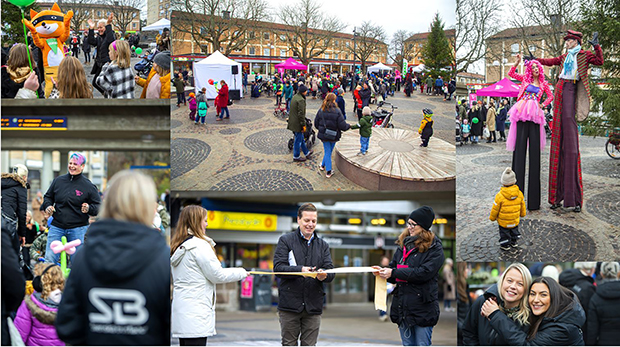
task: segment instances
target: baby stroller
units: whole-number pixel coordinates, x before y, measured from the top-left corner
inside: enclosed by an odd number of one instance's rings
[[[309,150],[314,144],[316,139],[316,135],[315,130],[314,130],[312,121],[308,118],[306,118],[306,130],[304,133],[304,140],[306,144],[306,146]],[[294,138],[290,138],[292,139],[289,139],[288,144],[289,151],[293,151],[294,142]]]
[[[153,52],[144,54],[139,62],[135,64],[134,69],[135,69],[138,76],[143,76],[144,78],[148,77],[149,74],[153,65],[153,60],[155,56],[158,52],[157,50],[153,50]]]
[[[465,140],[463,137],[461,125],[457,114],[457,117],[455,121],[456,125],[455,128],[456,136],[455,140],[456,144],[461,146],[464,144],[464,140]]]
[[[383,103],[383,102],[378,105],[376,110],[371,112],[372,118],[373,116],[372,122],[372,126],[376,128],[394,128],[394,125],[392,123],[392,119],[394,110],[398,108],[390,103]],[[389,111],[383,107],[388,104],[391,108]]]

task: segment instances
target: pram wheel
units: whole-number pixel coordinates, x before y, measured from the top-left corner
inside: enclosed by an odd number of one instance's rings
[[[293,150],[294,140],[295,139],[289,139],[288,143],[288,147],[289,151],[292,151]]]

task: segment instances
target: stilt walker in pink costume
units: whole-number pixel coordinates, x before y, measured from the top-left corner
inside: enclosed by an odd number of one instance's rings
[[[588,71],[590,64],[599,66],[603,64],[603,57],[602,50],[598,42],[598,32],[593,33],[593,38],[589,41],[595,52],[581,50],[582,33],[576,31],[568,30],[564,38],[567,52],[559,57],[546,59],[536,59],[544,66],[560,66],[561,70],[555,90],[554,115],[550,152],[549,201],[552,209],[560,208],[562,200],[567,208],[573,207],[575,212],[580,212],[583,204],[583,191],[577,122],[585,120],[590,110],[590,89]]]
[[[510,109],[508,113],[511,124],[506,144],[507,150],[513,151],[512,169],[515,173],[519,189],[525,194],[525,172],[526,156],[529,146],[529,164],[528,183],[527,206],[528,210],[540,210],[541,191],[540,178],[540,155],[545,146],[546,137],[544,127],[546,123],[542,108],[550,104],[553,98],[550,88],[544,77],[544,71],[542,65],[534,60],[525,60],[525,71],[523,75],[516,73],[516,69],[521,61],[521,56],[517,54],[517,60],[509,72],[509,76],[521,82],[517,103]],[[547,97],[542,105],[541,101],[543,92]]]

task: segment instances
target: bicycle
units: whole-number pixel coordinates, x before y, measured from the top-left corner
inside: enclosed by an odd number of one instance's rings
[[[615,132],[611,134],[606,142],[605,146],[606,152],[611,158],[616,159],[620,159],[620,132]]]

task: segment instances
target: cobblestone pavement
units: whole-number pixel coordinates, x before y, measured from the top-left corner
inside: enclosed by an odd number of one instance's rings
[[[95,59],[91,59],[90,64],[85,64],[84,54],[83,51],[80,51],[79,58],[80,62],[82,62],[82,65],[85,71],[87,81],[92,84],[94,76],[91,72]],[[140,98],[141,93],[143,88],[137,84],[135,85],[134,94],[135,98]],[[93,98],[103,98],[103,96],[97,89],[93,88]],[[132,68],[142,59],[133,57],[135,58],[131,58],[131,66]],[[93,53],[91,49],[91,58]],[[175,101],[176,99],[176,93],[175,95]],[[134,72],[135,74],[135,69]]]
[[[506,151],[504,143],[465,145],[457,148],[457,260],[462,261],[604,261],[620,258],[620,161],[614,160],[607,156],[604,147],[606,138],[595,138],[582,136],[580,140],[584,195],[584,205],[581,213],[575,213],[570,209],[551,210],[547,201],[548,191],[549,143],[541,156],[541,209],[537,211],[528,211],[526,217],[522,218],[519,227],[522,237],[517,248],[506,251],[499,250],[499,236],[497,223],[488,220],[495,195],[499,191],[501,174],[505,168],[511,166],[512,152]]]
[[[193,190],[259,190],[266,191],[289,190],[363,190],[364,188],[350,181],[338,172],[332,157],[336,175],[328,179],[317,171],[323,156],[322,143],[318,139],[311,149],[315,151],[311,159],[301,163],[292,162],[292,153],[287,146],[293,134],[286,129],[286,121],[273,116],[275,97],[262,97],[257,99],[244,98],[230,107],[230,119],[215,121],[215,109],[211,100],[205,125],[195,125],[188,117],[189,111],[186,106],[175,107],[176,99],[171,100],[171,146],[173,154],[171,189],[184,191]],[[442,98],[416,94],[409,98],[398,92],[387,100],[398,107],[394,116],[394,127],[417,130],[422,119],[422,108],[434,109],[434,136],[454,144],[454,102],[444,102]],[[321,104],[320,100],[309,97],[307,101],[307,117],[313,119]],[[357,118],[352,111],[353,103],[351,93],[347,93],[345,98],[348,121],[352,125]]]
[[[378,311],[374,311],[374,303],[350,303],[348,304],[328,304],[322,315],[318,342],[317,346],[325,346],[398,345],[402,345],[397,325],[388,321],[384,322],[378,321]],[[208,345],[249,346],[276,346],[281,344],[280,335],[280,328],[276,308],[269,312],[247,312],[243,311],[225,312],[217,312],[216,325],[217,335],[208,338]],[[433,328],[432,345],[456,345],[456,313],[441,310],[438,324]],[[172,338],[171,345],[176,346],[180,345],[178,339]]]

